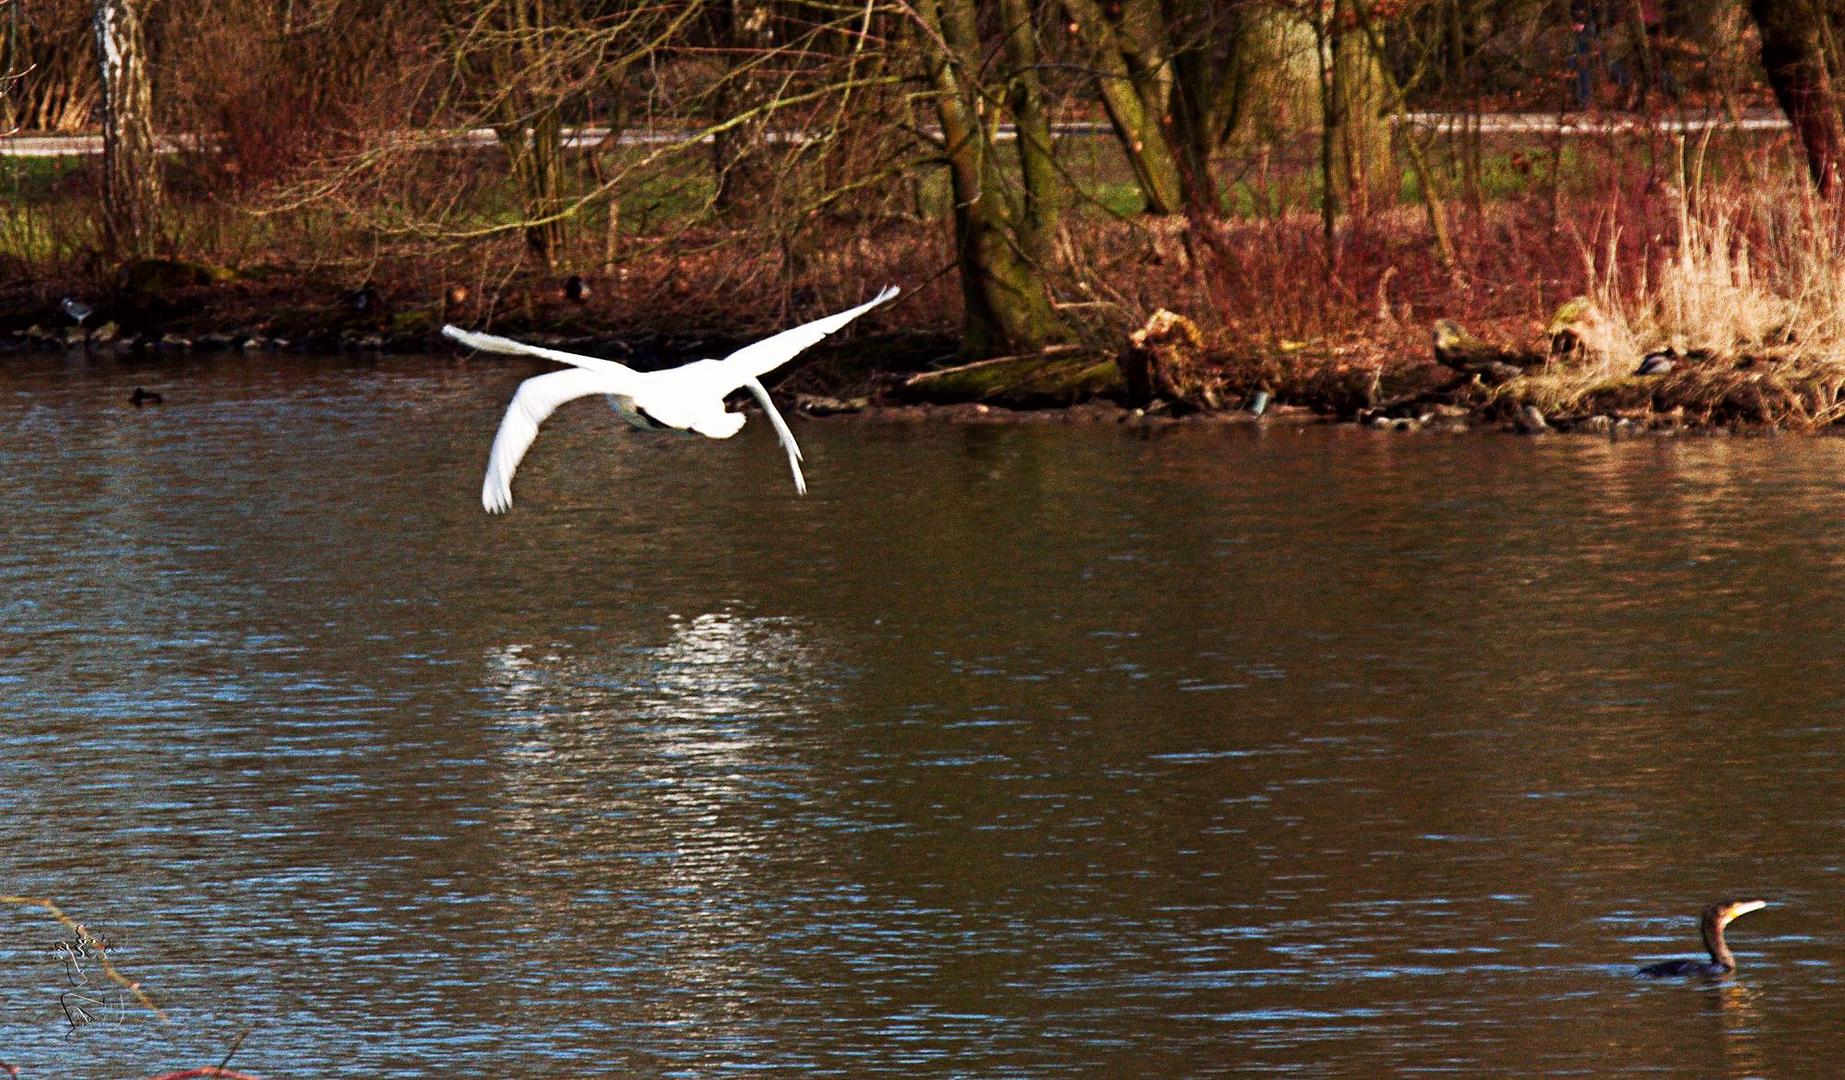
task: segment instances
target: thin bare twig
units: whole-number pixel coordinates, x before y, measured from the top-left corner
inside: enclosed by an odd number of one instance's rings
[[[22,906],[35,906],[43,909],[62,925],[74,933],[78,942],[91,951],[100,968],[106,976],[131,994],[137,1002],[163,1022],[168,1019],[167,1015],[141,987],[139,982],[131,980],[119,971],[106,955],[106,941],[69,916],[53,901],[46,898],[11,895],[0,895],[0,903]]]

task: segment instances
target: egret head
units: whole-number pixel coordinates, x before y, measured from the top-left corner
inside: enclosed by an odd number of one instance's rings
[[[696,423],[689,426],[700,435],[715,439],[729,438],[734,435],[744,426],[746,418],[743,413],[720,410],[702,418]]]

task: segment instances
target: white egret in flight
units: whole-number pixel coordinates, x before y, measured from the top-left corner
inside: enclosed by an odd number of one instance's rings
[[[489,513],[504,512],[512,503],[510,485],[517,466],[536,437],[540,425],[558,406],[580,397],[602,393],[625,421],[642,430],[693,432],[712,438],[730,438],[744,425],[744,415],[725,410],[724,398],[735,389],[747,388],[762,406],[788,455],[797,491],[805,495],[806,485],[800,469],[801,451],[759,378],[874,307],[895,297],[900,290],[889,286],[870,301],[849,310],[797,326],[737,350],[721,360],[703,359],[662,371],[640,372],[616,362],[527,344],[445,325],[441,333],[467,346],[489,352],[535,356],[571,365],[571,369],[537,376],[523,381],[508,407],[492,445],[482,493],[482,504]]]

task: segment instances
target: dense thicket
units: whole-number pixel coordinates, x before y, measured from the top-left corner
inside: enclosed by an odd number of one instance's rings
[[[795,289],[815,265],[838,266],[888,223],[939,221],[948,248],[940,270],[958,275],[969,352],[1027,351],[1069,336],[1096,284],[1066,239],[1071,215],[1136,222],[1159,256],[1192,264],[1222,237],[1208,223],[1300,211],[1317,220],[1324,261],[1335,265],[1362,224],[1409,202],[1425,220],[1429,258],[1457,282],[1469,273],[1452,233],[1451,205],[1486,199],[1497,166],[1480,119],[1501,112],[1732,115],[1775,98],[1792,118],[1817,186],[1833,194],[1844,121],[1831,84],[1845,11],[1833,0],[1072,0],[438,0],[419,6],[375,0],[0,0],[0,122],[9,128],[69,132],[94,127],[123,92],[100,81],[98,11],[140,13],[155,129],[184,137],[183,177],[159,198],[204,200],[267,220],[312,219],[321,257],[490,250],[507,260],[501,238],[515,238],[529,266],[607,272],[670,243],[688,259],[716,250]],[[224,231],[169,220],[154,245],[173,252],[224,241]],[[145,228],[105,224],[96,246],[110,258],[149,249]],[[1441,129],[1410,120],[1432,111],[1455,121]],[[1508,166],[1531,174],[1530,153],[1516,152]]]

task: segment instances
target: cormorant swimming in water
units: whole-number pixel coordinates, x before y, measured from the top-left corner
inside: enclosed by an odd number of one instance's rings
[[[1701,935],[1711,960],[1678,959],[1660,962],[1641,968],[1639,974],[1646,977],[1664,977],[1696,975],[1712,978],[1728,975],[1735,970],[1735,959],[1724,941],[1724,927],[1738,916],[1767,906],[1763,900],[1718,902],[1704,909],[1701,918]]]
[[[148,404],[163,404],[164,398],[159,392],[149,391],[137,385],[129,399],[131,404],[138,408]]]

